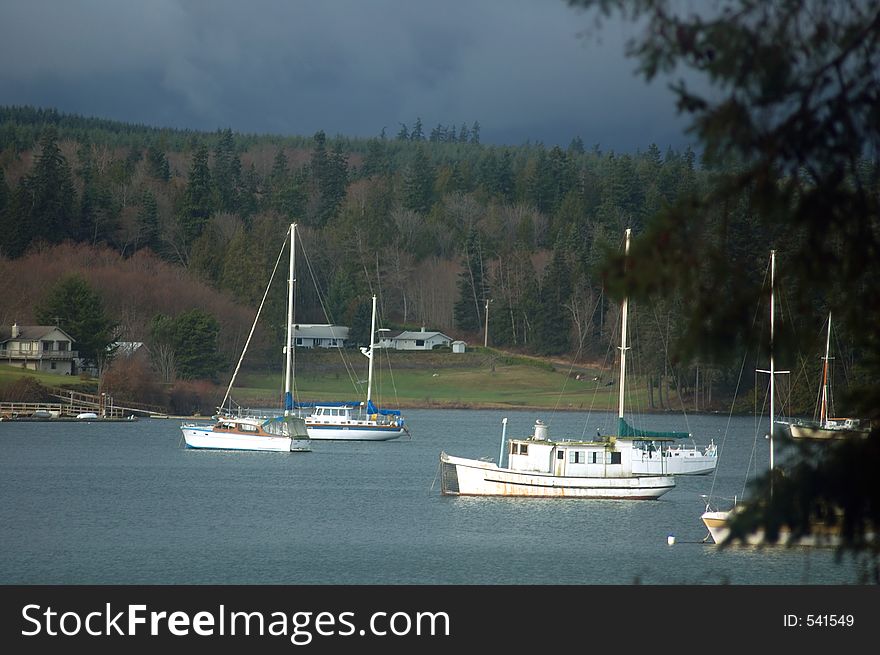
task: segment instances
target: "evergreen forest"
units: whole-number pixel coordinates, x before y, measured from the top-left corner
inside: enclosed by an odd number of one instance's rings
[[[76,116],[34,107],[1,107],[0,118],[0,326],[57,318],[64,310],[46,306],[62,284],[83,283],[101,298],[106,341],[139,341],[149,345],[154,375],[162,381],[224,377],[240,351],[291,222],[297,223],[303,251],[297,257],[297,322],[350,325],[354,341],[365,343],[369,328],[369,297],[377,294],[383,328],[438,330],[474,345],[611,368],[618,343],[620,292],[608,294],[609,262],[621,253],[625,229],[639,236],[652,215],[686,198],[704,195],[718,171],[701,163],[693,150],[678,151],[649,144],[636,153],[620,153],[584,144],[576,135],[566,149],[534,143],[505,147],[481,143],[479,121],[427,127],[418,118],[395,133],[361,139],[319,133],[300,137],[242,134],[224,128],[211,133],[165,129]],[[731,342],[727,359],[682,357],[677,346],[689,299],[682,295],[633,307],[631,341],[654,408],[666,408],[669,386],[701,396],[703,406],[725,407],[738,384],[746,349],[762,346]],[[726,253],[744,279],[760,280],[766,271],[771,234],[752,218],[752,209],[745,203],[717,212],[727,233]],[[804,375],[792,377],[790,395],[800,412],[811,408],[824,300],[816,298],[816,325],[785,326],[802,332],[807,349],[794,354]],[[275,285],[265,310],[270,328],[257,334],[264,362],[275,358],[284,323],[284,285]],[[858,376],[857,354],[847,348],[845,326],[839,334],[838,363],[847,376]],[[197,362],[191,351],[205,352],[204,344],[216,344],[216,355]],[[108,367],[113,357],[95,357],[95,364]],[[199,344],[187,344],[183,334],[198,334]],[[781,251],[780,277],[790,264]]]

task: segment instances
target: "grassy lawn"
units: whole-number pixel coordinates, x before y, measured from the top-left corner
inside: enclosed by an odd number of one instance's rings
[[[30,377],[35,379],[43,385],[47,387],[79,387],[92,386],[96,391],[97,387],[97,379],[91,378],[82,379],[78,376],[60,375],[51,373],[34,371],[15,366],[4,364],[0,364],[0,385],[4,385],[15,381],[23,377]]]
[[[618,399],[617,378],[609,372],[585,367],[574,368],[534,358],[503,355],[496,352],[475,350],[464,354],[445,352],[389,352],[376,362],[372,397],[379,406],[410,408],[415,407],[538,408],[616,411]],[[367,370],[366,359],[356,352],[346,352],[347,366],[338,352],[297,352],[295,397],[300,401],[324,401],[363,400],[366,394]],[[282,397],[283,379],[280,362],[274,369],[241,370],[231,394],[235,401],[246,406],[280,406]],[[31,376],[48,387],[97,385],[97,380],[85,381],[77,377],[38,373],[0,364],[0,387],[21,376]],[[643,381],[637,376],[628,377],[627,407],[648,408],[647,392]],[[227,379],[221,379],[217,388],[218,404],[228,383]]]
[[[393,353],[391,367],[384,366],[382,371],[374,373],[373,398],[379,405],[409,407],[446,407],[600,409],[617,409],[617,385],[607,373],[579,367],[580,380],[574,378],[575,372],[555,369],[548,364],[523,358],[491,357],[478,353],[471,357],[454,354],[424,353]],[[321,353],[322,357],[300,357],[305,362],[297,365],[296,386],[297,400],[308,401],[360,400],[365,396],[367,372],[365,362],[355,360],[360,385],[355,385],[336,353],[335,360]],[[278,401],[284,381],[279,370],[270,372],[248,372],[241,375],[233,394],[239,402]],[[629,403],[647,406],[647,393],[634,379]]]

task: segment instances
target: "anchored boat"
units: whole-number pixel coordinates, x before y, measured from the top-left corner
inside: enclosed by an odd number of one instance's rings
[[[510,440],[508,451],[508,467],[499,466],[503,460],[506,418],[503,423],[502,446],[498,463],[456,457],[440,452],[441,492],[446,495],[479,495],[592,498],[599,499],[656,499],[675,487],[674,477],[666,471],[665,445],[680,434],[650,432],[634,429],[624,421],[624,378],[626,355],[627,301],[624,297],[621,316],[621,365],[618,434],[589,440],[575,439],[552,440],[549,436],[549,428],[540,421],[536,422],[533,434],[527,438]],[[648,452],[640,447],[648,442],[657,452],[656,467],[642,458]],[[626,230],[625,251],[628,255],[630,230]],[[645,470],[640,475],[635,469],[637,463]]]

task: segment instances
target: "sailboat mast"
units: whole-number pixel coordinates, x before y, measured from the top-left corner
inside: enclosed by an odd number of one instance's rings
[[[623,431],[623,405],[624,379],[626,376],[626,324],[627,314],[629,310],[629,301],[625,294],[620,310],[620,398],[617,404],[617,430],[620,435]],[[632,229],[626,228],[626,244],[623,249],[624,263],[624,270],[629,256],[629,236]]]
[[[285,415],[292,413],[293,408],[292,385],[293,355],[293,311],[295,263],[295,234],[296,224],[290,224],[290,249],[287,304],[287,324],[286,349],[285,388]]]
[[[824,425],[827,419],[828,413],[828,375],[830,347],[830,340],[832,315],[829,311],[828,330],[826,340],[826,348],[823,369],[823,381],[822,396],[820,412],[820,425]]]
[[[376,297],[375,293],[372,297],[372,312],[370,338],[370,344],[368,354],[369,361],[368,386],[366,399],[368,408],[371,400],[371,396],[373,373],[374,340],[376,316]]]
[[[618,413],[619,419],[618,424],[619,432],[622,427],[624,412],[625,374],[625,367],[627,346],[626,343],[628,308],[628,299],[625,294],[622,304],[621,324],[620,369],[619,402],[619,409]],[[625,234],[625,262],[627,261],[629,250],[631,229],[627,228]]]
[[[775,304],[774,300],[775,282],[775,250],[771,250],[771,274],[770,331],[770,368],[769,372],[770,378],[770,425],[769,430],[770,452],[770,470],[774,470],[774,446],[773,442],[775,411],[775,377],[774,354],[775,324]]]

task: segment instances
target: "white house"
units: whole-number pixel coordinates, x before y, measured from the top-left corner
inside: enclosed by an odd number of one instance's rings
[[[466,342],[460,340],[452,341],[452,353],[464,353],[466,350]]]
[[[0,326],[0,362],[36,371],[72,375],[76,373],[77,352],[72,350],[73,338],[58,326],[38,326],[20,325],[16,323],[9,328]]]
[[[399,350],[431,350],[437,346],[451,346],[452,338],[440,332],[432,331],[427,331],[423,328],[419,331],[405,331],[395,336],[384,338],[381,343],[385,347],[390,347]]]
[[[348,339],[349,327],[327,324],[296,324],[294,327],[294,343],[296,347],[309,348],[343,348],[344,342]]]

